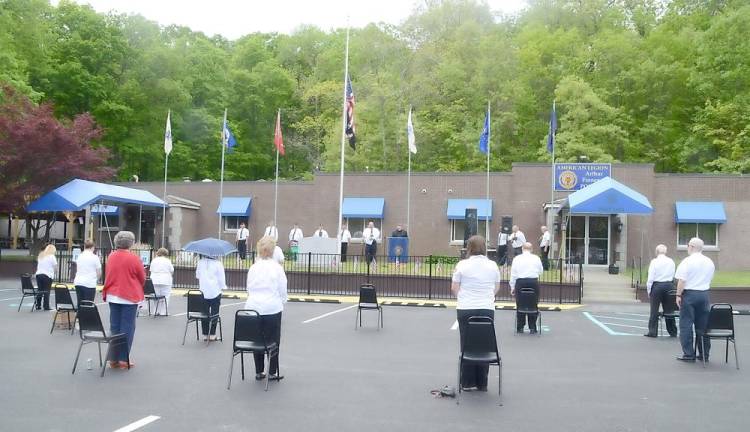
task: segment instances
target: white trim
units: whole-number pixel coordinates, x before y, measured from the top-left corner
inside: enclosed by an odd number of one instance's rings
[[[698,237],[698,225],[702,224],[705,225],[715,225],[716,228],[715,233],[715,244],[705,244],[707,240],[703,239],[704,243],[703,251],[720,251],[720,245],[719,241],[720,233],[720,223],[709,223],[687,222],[679,223],[680,222],[676,223],[676,227],[677,225],[676,234],[676,250],[681,251],[687,251],[687,244],[679,244],[680,225],[695,225],[695,235],[691,237]]]

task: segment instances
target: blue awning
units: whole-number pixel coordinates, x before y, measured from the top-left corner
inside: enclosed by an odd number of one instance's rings
[[[448,219],[455,220],[465,220],[465,212],[467,208],[477,208],[477,218],[480,220],[492,220],[492,208],[493,200],[481,199],[448,199],[447,213]]]
[[[377,198],[369,197],[365,198],[361,197],[346,197],[343,202],[342,211],[342,216],[346,218],[374,218],[383,219],[385,198]]]
[[[221,203],[217,209],[217,213],[223,216],[245,216],[249,217],[251,210],[251,204],[252,198],[248,197],[223,197]]]
[[[708,223],[717,224],[726,222],[726,215],[723,202],[675,202],[675,223]]]
[[[82,210],[92,203],[103,202],[110,202],[141,205],[153,207],[165,207],[165,203],[150,192],[144,190],[78,179],[75,179],[45,194],[27,206],[27,212],[49,212],[78,211]]]
[[[567,204],[562,207],[569,207],[571,214],[649,214],[653,213],[653,209],[647,197],[609,177],[606,177],[568,196]]]
[[[97,204],[91,206],[91,213],[94,215],[115,215],[119,214],[119,207],[115,206],[105,205],[101,205]]]

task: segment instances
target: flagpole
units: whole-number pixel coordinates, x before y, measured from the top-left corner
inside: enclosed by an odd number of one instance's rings
[[[487,110],[487,116],[488,120],[487,125],[488,132],[487,145],[487,165],[486,188],[486,202],[487,210],[485,222],[485,242],[489,244],[489,226],[490,222],[489,217],[491,211],[491,207],[489,199],[489,193],[490,183],[489,179],[490,169],[491,130],[491,121],[490,102],[488,99]]]
[[[407,214],[406,227],[407,231],[411,229],[410,224],[410,204],[411,182],[411,157],[412,151],[410,144],[409,132],[407,129],[407,140],[408,166],[407,189]],[[410,105],[409,114],[409,120],[411,120],[411,114],[412,108]]]
[[[277,224],[277,210],[278,188],[279,164],[279,150],[278,146],[274,146],[276,147],[276,167],[275,176],[276,174],[275,183],[274,208],[274,226],[278,231]],[[280,108],[277,115],[277,125],[280,121]]]
[[[221,206],[223,198],[224,165],[225,161],[226,139],[225,135],[227,116],[227,109],[225,108],[224,118],[223,118],[221,139],[222,147],[221,171],[220,178],[220,186],[219,209],[218,236],[220,240],[222,236],[222,208]]]
[[[550,139],[552,143],[552,153],[551,176],[551,193],[550,206],[548,214],[548,227],[552,227],[554,220],[553,212],[554,210],[554,201],[555,179],[555,151],[554,132],[551,124],[549,128]],[[555,100],[553,100],[553,113],[555,113]]]
[[[166,208],[167,180],[169,152],[165,152],[165,164],[164,177],[163,196],[163,200],[165,204],[163,208],[162,227],[162,232],[161,247],[164,247],[165,241],[165,235],[167,223],[166,218]],[[168,117],[167,121],[170,131],[170,141],[171,139],[171,127],[170,123],[171,113],[171,108],[168,112]],[[171,147],[170,150],[171,153]]]
[[[342,130],[340,156],[340,179],[338,223],[337,238],[338,238],[339,254],[341,253],[341,243],[342,237],[341,233],[342,223],[344,174],[344,156],[346,132],[346,106],[347,90],[348,68],[349,42],[349,27],[347,22],[346,44],[345,53],[345,68],[343,88],[342,119]]]

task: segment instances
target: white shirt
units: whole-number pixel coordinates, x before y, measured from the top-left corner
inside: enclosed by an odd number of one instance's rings
[[[313,235],[315,237],[322,237],[327,238],[329,237],[327,231],[324,229],[317,229]]]
[[[246,228],[240,228],[237,232],[237,240],[247,240],[247,239],[249,235],[249,230]]]
[[[713,261],[709,258],[699,252],[694,252],[679,263],[675,274],[675,278],[685,281],[684,290],[697,290],[704,291],[709,289],[714,274],[715,268]]]
[[[511,246],[514,248],[519,248],[523,246],[523,245],[526,241],[525,235],[520,230],[510,236],[511,240]]]
[[[652,259],[649,265],[647,283],[646,285],[649,295],[654,282],[672,282],[675,274],[675,264],[672,259],[663,254],[659,254],[656,258]]]
[[[350,231],[347,229],[343,229],[341,235],[339,236],[340,240],[343,243],[349,243],[352,237]]]
[[[226,289],[225,274],[223,264],[218,260],[206,258],[201,258],[198,262],[196,269],[196,277],[199,282],[199,288],[206,299],[211,299],[215,298],[221,294],[223,289]]]
[[[283,311],[283,304],[288,300],[287,291],[287,279],[283,269],[274,259],[260,259],[253,264],[248,271],[246,286],[247,286],[248,297],[244,308],[255,310],[262,315],[269,315],[278,313]]]
[[[523,251],[523,253],[515,257],[512,262],[511,271],[511,277],[509,283],[512,290],[515,289],[515,284],[517,279],[528,278],[538,278],[543,272],[543,266],[540,258],[528,251]]]
[[[278,231],[276,227],[274,226],[269,226],[265,228],[264,236],[268,236],[272,237],[275,241],[278,241]]]
[[[503,232],[500,232],[498,235],[498,247],[505,246],[507,246],[508,238],[508,234]]]
[[[84,250],[78,257],[76,261],[76,275],[72,284],[95,289],[98,281],[98,274],[101,270],[102,266],[99,257],[90,250]]]
[[[153,285],[163,285],[172,286],[174,269],[173,265],[167,257],[158,256],[151,262],[150,269],[150,275]]]
[[[301,229],[299,228],[294,228],[290,231],[289,236],[289,241],[290,243],[295,242],[298,244],[300,243],[303,237],[303,233]]]
[[[463,260],[456,265],[452,278],[452,282],[459,283],[460,287],[457,296],[457,309],[494,309],[495,299],[495,289],[500,280],[500,273],[497,264],[493,261],[489,260],[485,255],[475,255]]]
[[[540,248],[542,248],[549,247],[551,243],[551,236],[549,232],[550,231],[545,231],[542,236],[541,239],[540,244]]]
[[[279,246],[275,246],[272,258],[275,261],[281,265],[283,265],[285,258],[282,250]]]
[[[54,279],[55,275],[55,269],[57,265],[57,261],[55,255],[48,255],[38,260],[37,267],[36,275],[41,274],[46,275],[52,279]]]
[[[376,227],[370,228],[369,227],[364,229],[363,233],[363,237],[365,241],[366,244],[370,245],[379,240],[380,238],[380,233],[379,229],[375,228]]]

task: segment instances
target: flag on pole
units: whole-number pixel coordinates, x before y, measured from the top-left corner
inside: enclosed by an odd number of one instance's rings
[[[222,132],[222,142],[225,147],[227,152],[232,152],[233,148],[237,146],[237,143],[225,119],[224,122]]]
[[[283,142],[283,138],[281,129],[280,118],[280,109],[277,115],[277,120],[275,128],[274,139],[274,144],[277,150],[281,155],[285,155],[285,150]]]
[[[416,148],[414,129],[412,121],[412,112],[411,107],[408,115],[407,128],[408,140],[409,152],[416,154],[417,152],[417,146]]]
[[[490,123],[489,111],[487,111],[484,123],[484,127],[482,132],[480,136],[479,145],[479,149],[483,154],[488,154]]]
[[[553,102],[552,112],[551,112],[549,124],[549,133],[547,143],[547,150],[550,154],[554,152],[555,138],[555,134],[558,126],[557,123],[557,119],[555,106],[555,102]]]
[[[354,151],[356,148],[356,138],[355,134],[356,132],[354,116],[355,96],[352,87],[351,81],[349,76],[347,76],[346,89],[346,126],[345,133],[351,147]]]
[[[166,127],[164,141],[164,150],[166,155],[170,154],[172,150],[172,142],[171,123],[170,119],[171,115],[171,111],[168,111],[168,116],[166,122]]]

